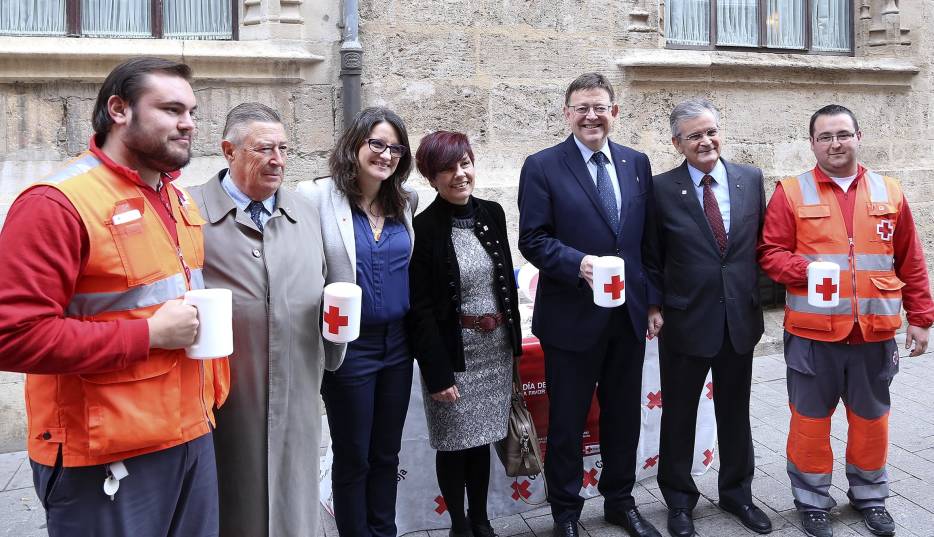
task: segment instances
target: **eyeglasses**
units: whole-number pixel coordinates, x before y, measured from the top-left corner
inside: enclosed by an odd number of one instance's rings
[[[587,115],[590,110],[593,110],[594,114],[598,115],[602,115],[608,113],[612,107],[611,105],[601,104],[595,105],[577,105],[567,107],[572,110],[578,115]]]
[[[371,151],[377,154],[382,154],[388,147],[391,158],[399,158],[403,156],[407,153],[408,149],[406,146],[397,144],[388,144],[383,140],[375,138],[365,140],[367,143]]]
[[[833,135],[834,134],[824,134],[817,136],[814,140],[819,143],[825,144],[830,143],[835,140],[841,143],[845,143],[853,139],[856,135],[856,133],[850,132],[844,132]]]
[[[266,157],[270,157],[274,155],[277,151],[280,157],[286,157],[288,152],[288,147],[283,144],[278,146],[274,145],[266,145],[255,147],[248,148],[253,152],[260,154]]]
[[[710,129],[700,132],[696,132],[684,137],[682,139],[692,142],[697,142],[701,140],[706,136],[708,138],[713,138],[717,137],[719,133],[718,129]],[[680,135],[679,138],[682,138]]]

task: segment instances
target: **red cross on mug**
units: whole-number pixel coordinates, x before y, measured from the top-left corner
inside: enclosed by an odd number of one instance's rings
[[[613,300],[618,300],[620,297],[622,292],[625,288],[625,282],[621,280],[620,275],[613,275],[609,283],[604,284],[604,292],[610,294]]]
[[[817,285],[815,289],[821,296],[823,300],[828,301],[832,300],[834,294],[837,290],[837,285],[833,284],[833,280],[829,277],[825,277],[820,284]]]
[[[328,332],[332,334],[338,334],[341,327],[349,325],[349,317],[345,315],[341,315],[338,307],[331,305],[323,316],[325,322],[328,326]]]

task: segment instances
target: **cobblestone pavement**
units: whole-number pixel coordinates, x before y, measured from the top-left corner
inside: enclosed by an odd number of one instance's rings
[[[886,504],[898,524],[897,535],[901,537],[934,537],[934,355],[929,353],[917,358],[901,360],[901,368],[892,385],[893,412],[890,418],[889,470],[892,496]],[[753,435],[756,446],[756,476],[753,482],[754,499],[772,519],[775,537],[802,536],[787,477],[784,449],[789,420],[785,382],[785,367],[781,354],[755,358],[751,406]],[[33,491],[30,468],[24,452],[0,454],[0,536],[21,537],[45,537],[44,513]],[[845,412],[841,406],[834,414],[831,439],[835,460],[832,494],[840,505],[832,511],[835,537],[871,535],[862,524],[861,517],[847,505],[844,466],[846,430]],[[710,470],[696,481],[703,496],[694,512],[697,533],[701,537],[719,537],[756,535],[717,507],[717,472],[719,461],[715,460]],[[534,535],[544,537],[552,534],[552,520],[546,507],[493,521],[494,528],[501,537]],[[667,512],[654,478],[636,484],[634,495],[642,513],[664,533]],[[627,534],[620,528],[606,524],[602,515],[602,499],[596,498],[586,502],[581,519],[581,535],[596,537]],[[333,519],[322,510],[323,536],[338,537]],[[447,530],[409,533],[408,537],[446,537]]]

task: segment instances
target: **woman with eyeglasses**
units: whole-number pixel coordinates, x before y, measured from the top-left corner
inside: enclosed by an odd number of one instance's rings
[[[498,203],[474,197],[474,154],[465,133],[438,131],[423,137],[416,155],[418,169],[438,193],[434,201],[415,219],[416,239],[410,273],[412,289],[412,345],[421,370],[430,445],[436,450],[436,476],[452,522],[450,537],[496,537],[486,512],[491,459],[490,444],[506,436],[510,405],[513,359],[521,353],[521,332],[516,288],[503,208]],[[465,513],[465,489],[469,511]]]
[[[403,188],[413,162],[404,122],[394,112],[382,107],[369,107],[357,114],[334,148],[329,161],[331,177],[302,182],[297,190],[310,198],[318,208],[328,272],[326,282],[344,281],[358,284],[362,290],[360,338],[348,344],[342,365],[335,372],[324,372],[322,394],[327,413],[334,457],[332,469],[333,503],[337,528],[342,537],[396,536],[395,511],[398,459],[414,370],[403,321],[409,309],[408,267],[414,241],[412,217],[418,203],[416,194]],[[326,352],[339,352],[326,345]]]

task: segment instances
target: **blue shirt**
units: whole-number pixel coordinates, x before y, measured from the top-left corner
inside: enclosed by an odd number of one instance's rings
[[[409,310],[409,285],[408,272],[411,243],[406,228],[398,219],[386,218],[379,242],[375,240],[366,215],[355,206],[352,210],[356,253],[356,271],[357,283],[362,289],[361,326],[386,323],[402,319]]]
[[[714,168],[709,174],[714,179],[711,183],[711,188],[716,198],[723,221],[725,231],[729,234],[730,228],[730,204],[728,180],[725,168],[721,160],[718,160]],[[704,206],[703,197],[703,186],[701,183],[705,173],[688,164],[688,170],[695,187],[695,192],[701,206],[702,210]]]
[[[238,188],[232,179],[228,168],[227,172],[222,177],[221,182],[224,189],[234,202],[238,209],[246,213],[247,217],[251,217],[247,209],[252,200]],[[270,218],[275,207],[276,199],[276,192],[273,195],[264,200],[260,200],[263,206],[263,211],[260,212],[260,219],[264,227]]]
[[[600,150],[606,157],[608,162],[605,166],[608,172],[611,182],[617,206],[617,208],[621,208],[621,193],[614,162],[607,139]],[[574,136],[573,138],[579,149],[586,164],[592,180],[596,187],[597,179],[597,164],[591,160],[592,157],[595,152],[582,143]]]

